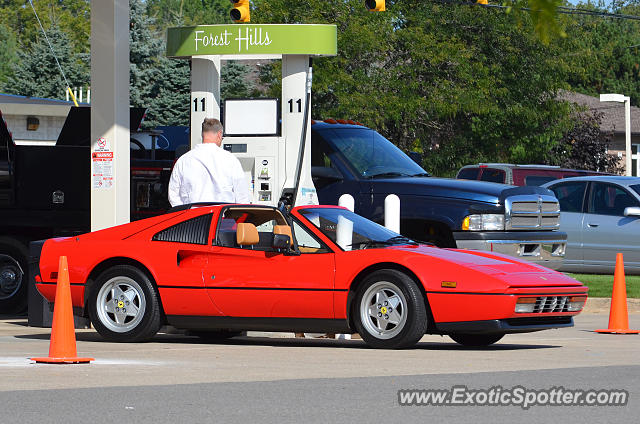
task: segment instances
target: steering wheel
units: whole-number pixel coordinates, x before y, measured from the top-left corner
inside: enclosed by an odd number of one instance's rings
[[[139,141],[133,138],[130,138],[130,143],[134,144],[135,145],[140,149],[138,150],[144,151],[146,150],[145,146]]]

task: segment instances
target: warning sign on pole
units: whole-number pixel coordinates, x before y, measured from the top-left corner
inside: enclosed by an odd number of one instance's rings
[[[113,162],[114,156],[109,144],[105,138],[99,138],[96,144],[94,152],[92,154],[92,187],[98,189],[110,189],[113,185]]]

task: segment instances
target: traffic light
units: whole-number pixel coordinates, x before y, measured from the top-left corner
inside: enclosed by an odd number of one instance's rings
[[[365,5],[369,10],[370,11],[385,11],[385,0],[367,0],[365,1]]]
[[[250,9],[249,0],[229,0],[234,5],[230,12],[230,18],[236,22],[250,22]]]

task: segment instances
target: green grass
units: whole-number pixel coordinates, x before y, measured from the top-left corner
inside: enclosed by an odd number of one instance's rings
[[[589,287],[589,297],[611,297],[613,281],[613,275],[578,274],[567,274],[571,277],[581,282]],[[626,289],[628,298],[640,298],[640,276],[633,275],[635,276],[626,276]]]

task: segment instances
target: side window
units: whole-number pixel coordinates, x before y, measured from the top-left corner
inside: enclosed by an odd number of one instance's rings
[[[484,168],[481,176],[481,180],[483,181],[499,183],[505,183],[505,173],[503,170],[487,168]]]
[[[331,251],[304,227],[295,220],[293,223],[293,229],[294,235],[301,253],[328,253]]]
[[[311,163],[312,167],[334,167],[329,156],[333,153],[325,141],[320,137],[315,137],[311,145],[312,149],[311,158]]]
[[[558,178],[551,176],[530,175],[525,177],[525,185],[528,186],[540,186],[556,179]]]
[[[224,210],[218,225],[216,239],[216,244],[223,247],[242,248],[264,251],[273,251],[273,246],[274,230],[276,226],[287,225],[286,221],[280,212],[271,208],[248,208],[246,207],[240,208],[231,207]],[[237,243],[237,226],[242,223],[253,224],[256,228],[258,233],[259,239],[258,243],[252,246],[239,246]]]
[[[152,239],[154,241],[160,241],[192,244],[207,245],[211,221],[212,219],[212,214],[206,214],[180,223],[170,227],[155,234]]]
[[[458,179],[477,180],[480,172],[480,168],[464,168],[458,173],[457,178]]]
[[[342,175],[331,159],[334,152],[320,136],[316,136],[313,140],[312,145],[312,176],[314,184],[319,190],[341,179]]]
[[[583,208],[583,201],[587,183],[585,182],[574,182],[572,183],[563,183],[550,187],[559,201],[561,212],[582,212]]]
[[[612,184],[598,183],[594,183],[591,192],[588,213],[604,215],[619,216],[623,216],[625,207],[638,206],[638,202],[627,192],[622,188]]]

